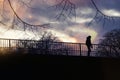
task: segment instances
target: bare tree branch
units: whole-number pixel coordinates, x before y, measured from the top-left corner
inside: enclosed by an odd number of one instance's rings
[[[40,27],[45,28],[46,24],[40,25],[34,25],[26,22],[21,19],[15,11],[11,4],[11,2],[12,1],[8,0],[10,6],[14,14],[19,21],[24,24],[24,31],[27,26]],[[48,23],[47,25],[49,25]]]
[[[26,31],[28,31],[26,30],[32,31],[34,35],[36,35],[35,31],[37,31],[43,28],[46,29],[50,28],[50,23],[47,23],[39,25],[29,23],[25,21],[21,18],[19,16],[15,10],[12,4],[11,0],[3,0],[2,4],[1,2],[2,6],[1,4],[1,10],[0,14],[1,18],[0,23],[1,24],[9,28],[5,31],[7,31],[11,29],[12,28],[13,29],[17,28],[15,29],[23,29],[23,32],[24,30],[27,35]],[[7,17],[10,15],[8,15],[9,13],[8,12],[10,11],[8,11],[10,7],[10,10],[12,10],[13,16],[12,15],[13,18],[10,26],[7,25],[7,21],[11,19],[8,19],[11,17]],[[28,7],[26,8],[31,8],[29,4],[30,4],[32,0],[28,0],[30,1],[28,2],[27,3],[22,0],[18,0],[18,4],[20,2],[24,5]],[[8,3],[8,6],[5,5]],[[20,6],[22,6],[21,3]],[[9,5],[9,8],[6,8],[8,7]]]
[[[117,25],[117,21],[120,21],[120,17],[113,16],[109,16],[105,14],[99,9],[94,0],[91,0],[91,1],[93,5],[96,10],[96,13],[94,17],[90,22],[88,25],[90,25],[94,22],[99,22],[97,23],[102,22],[103,26],[103,28],[108,20],[109,24],[111,22],[113,24],[115,24],[116,23]]]
[[[27,7],[28,8],[33,9],[37,9],[32,7],[31,8],[31,4],[33,0],[27,0],[26,2],[23,0],[18,0],[18,3],[19,1],[22,5]]]
[[[72,18],[74,16],[76,18],[76,5],[69,0],[62,0],[58,3],[56,5],[52,6],[53,7],[55,8],[56,10],[60,10],[58,11],[59,13],[56,16],[55,18],[60,21],[60,20],[62,21],[68,19],[68,18]],[[60,12],[59,11],[60,11]]]
[[[26,22],[19,17],[19,16],[14,9],[10,0],[7,0],[11,9],[13,13],[13,20],[11,26],[7,31],[11,28],[14,29],[15,29],[15,28],[20,30],[23,29],[24,33],[25,31],[24,35],[28,35],[29,36],[26,31],[32,31],[35,36],[37,36],[37,32],[39,32],[39,30],[43,29],[41,28],[46,29],[50,28],[50,24],[48,23],[40,25],[37,25],[31,24],[27,22]],[[26,5],[25,3],[24,5]],[[31,0],[31,1],[32,1],[33,0]],[[30,7],[29,6],[29,8],[30,8]],[[3,21],[3,23],[4,23],[4,22]],[[7,26],[7,25],[6,24],[6,26]]]

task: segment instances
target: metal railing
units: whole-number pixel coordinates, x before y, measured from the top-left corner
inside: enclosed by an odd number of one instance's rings
[[[0,39],[0,53],[25,53],[40,54],[46,54],[61,55],[66,55],[81,56],[87,56],[87,48],[85,44],[86,43],[76,43],[60,42],[44,41],[28,40],[12,39]],[[93,47],[91,51],[91,56],[95,56],[97,52],[97,50],[99,46],[99,44],[93,44]]]

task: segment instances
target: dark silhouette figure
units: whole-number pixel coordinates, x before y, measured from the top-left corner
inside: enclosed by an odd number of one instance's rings
[[[86,39],[86,45],[88,49],[88,56],[90,56],[91,49],[92,47],[91,40],[91,36],[88,36]]]

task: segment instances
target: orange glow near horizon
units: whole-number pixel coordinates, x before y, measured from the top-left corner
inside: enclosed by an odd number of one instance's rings
[[[48,31],[53,33],[51,34],[53,34],[57,37],[63,42],[68,42],[77,43],[78,42],[76,38],[72,37],[71,37],[68,35],[64,33],[53,30],[49,30]]]
[[[63,37],[58,38],[63,42],[68,42],[77,43],[78,42],[76,38],[71,37],[63,38],[65,37],[61,38]]]
[[[97,36],[97,32],[91,29],[86,28],[80,29],[78,28],[80,27],[76,27],[72,28],[69,28],[68,33],[69,31],[69,30],[75,33],[76,33],[76,35],[72,37],[70,36],[68,35],[70,34],[60,32],[53,30],[48,30],[51,32],[54,34],[56,35],[54,36],[56,36],[63,42],[67,42],[80,43],[85,43],[86,37],[90,35],[92,36],[91,40],[93,41],[91,42],[94,42]],[[75,36],[78,35],[77,37]],[[65,30],[65,32],[66,32],[66,31]],[[80,38],[81,37],[83,38]]]
[[[82,39],[80,40],[76,40],[82,43],[84,43],[86,41],[86,37],[90,35],[92,36],[91,40],[93,41],[91,42],[94,42],[96,38],[98,33],[94,30],[92,29],[87,28],[84,26],[80,27],[78,26],[75,26],[71,27],[67,30],[74,33],[75,33],[77,37],[77,39]]]

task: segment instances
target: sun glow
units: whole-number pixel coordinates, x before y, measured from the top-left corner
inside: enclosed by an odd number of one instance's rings
[[[54,35],[55,33],[55,36],[59,38],[62,42],[70,42],[74,43],[78,42],[76,38],[70,36],[64,33],[53,30],[47,30],[53,33]]]
[[[97,36],[97,32],[95,30],[84,27],[73,26],[75,27],[70,27],[68,30],[68,31],[73,33],[78,36],[76,38],[81,40],[77,40],[79,41],[83,43],[84,43],[87,36],[91,35],[92,36],[91,40],[93,41],[91,42],[94,42]]]

